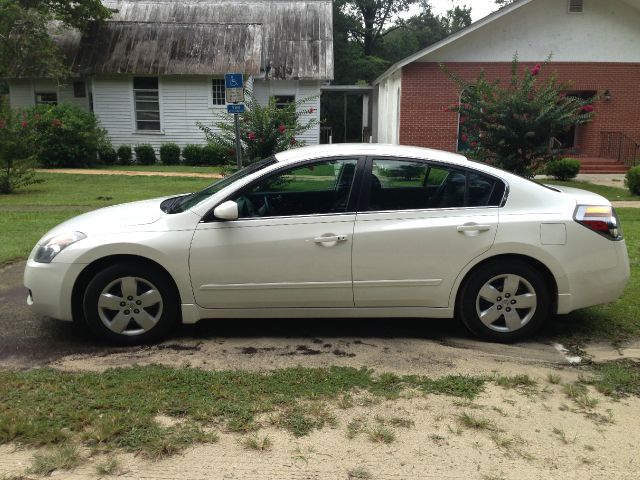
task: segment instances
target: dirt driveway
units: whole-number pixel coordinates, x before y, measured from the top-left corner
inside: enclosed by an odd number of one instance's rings
[[[487,383],[485,391],[473,402],[443,395],[409,393],[391,401],[355,395],[350,405],[334,404],[326,406],[336,420],[326,427],[300,438],[273,426],[268,417],[260,419],[259,439],[268,436],[271,446],[263,450],[247,449],[243,435],[222,430],[217,443],[195,446],[178,455],[157,461],[118,452],[118,477],[135,479],[214,479],[218,480],[333,479],[366,478],[377,479],[637,479],[640,468],[640,401],[634,397],[617,402],[590,389],[587,407],[567,395],[566,386],[588,372],[570,363],[573,359],[545,337],[509,346],[477,342],[457,322],[388,319],[372,320],[268,320],[211,321],[180,329],[173,338],[157,346],[118,349],[94,341],[81,328],[32,315],[24,305],[26,293],[21,285],[22,263],[0,268],[0,368],[24,369],[43,365],[72,372],[157,363],[220,370],[246,369],[259,371],[293,366],[320,367],[339,365],[372,368],[376,371],[434,376],[469,375],[503,376],[524,374],[535,381],[535,386],[523,388]],[[10,445],[0,446],[0,476],[24,474],[36,450]],[[99,478],[94,467],[105,458],[88,450],[81,452],[85,462],[72,471],[54,472],[54,477],[68,479]],[[370,434],[383,427],[393,430],[394,439],[387,443]],[[620,353],[605,345],[593,351],[602,356],[616,356]],[[158,417],[158,422],[176,422],[172,418]]]

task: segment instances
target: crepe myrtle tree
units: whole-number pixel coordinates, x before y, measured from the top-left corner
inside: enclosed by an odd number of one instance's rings
[[[483,70],[474,81],[467,81],[441,64],[442,70],[456,83],[461,92],[460,103],[449,107],[445,107],[445,111],[457,113],[460,121],[459,146],[471,158],[489,163],[525,177],[532,177],[548,162],[558,157],[560,152],[553,148],[553,139],[574,126],[590,121],[595,114],[593,103],[598,99],[594,97],[585,99],[565,94],[570,88],[570,84],[558,82],[556,73],[546,76],[540,75],[551,59],[549,57],[545,63],[536,65],[532,68],[521,68],[516,55],[512,63],[510,82],[503,85],[500,80],[489,81]]]
[[[246,109],[240,120],[240,135],[243,163],[250,163],[282,151],[301,146],[305,143],[297,141],[295,137],[314,127],[318,122],[316,117],[304,119],[315,112],[315,108],[303,108],[304,104],[316,97],[307,98],[278,107],[273,96],[266,105],[260,105],[249,91],[246,95]],[[234,118],[232,114],[219,113],[213,128],[201,123],[197,125],[204,133],[208,143],[224,150],[230,163],[235,157],[236,151]]]

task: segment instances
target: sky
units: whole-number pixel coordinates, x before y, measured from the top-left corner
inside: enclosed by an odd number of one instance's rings
[[[498,7],[493,0],[430,0],[434,13],[440,15],[446,13],[447,10],[452,8],[452,5],[457,5],[462,6],[464,5],[472,7],[472,17],[473,21],[476,21],[495,11]],[[411,9],[411,14],[416,14],[421,9],[416,5]]]

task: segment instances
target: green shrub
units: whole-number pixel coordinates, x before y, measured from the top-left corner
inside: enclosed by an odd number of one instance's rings
[[[157,160],[154,148],[148,144],[139,144],[134,149],[136,157],[136,162],[141,165],[151,165],[155,164]]]
[[[201,151],[201,163],[205,165],[212,166],[219,166],[224,165],[227,161],[227,155],[226,148],[219,144],[212,143],[204,146]]]
[[[576,177],[580,168],[580,161],[575,159],[565,158],[563,159],[553,160],[547,163],[545,170],[546,174],[555,178],[555,179],[565,181]]]
[[[34,131],[33,127],[21,112],[11,110],[0,104],[0,194],[9,194],[19,188],[42,182],[41,179],[36,178],[33,168],[34,144]]]
[[[169,165],[176,165],[180,163],[180,147],[175,143],[166,143],[161,145],[160,150],[160,159],[162,164]]]
[[[98,150],[98,154],[99,160],[103,163],[108,165],[112,165],[116,163],[118,159],[118,156],[114,148],[109,144],[101,145]]]
[[[117,151],[118,162],[122,165],[131,165],[133,157],[131,145],[121,145]]]
[[[189,166],[200,165],[202,162],[202,146],[193,144],[189,144],[184,147],[182,153],[185,165],[191,165]]]
[[[94,163],[97,159],[98,149],[103,145],[108,144],[105,130],[100,127],[97,118],[92,114],[74,106],[63,104],[59,105],[39,105],[25,109],[20,112],[24,119],[33,129],[33,136],[32,153],[43,167],[51,168],[66,167],[82,167]]]
[[[636,195],[640,195],[640,165],[632,168],[627,172],[625,179],[625,184],[631,193]]]

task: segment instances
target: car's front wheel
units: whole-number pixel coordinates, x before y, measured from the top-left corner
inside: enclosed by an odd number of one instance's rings
[[[133,264],[116,264],[99,271],[88,284],[84,294],[83,307],[87,325],[95,334],[112,342],[125,345],[131,345],[156,341],[167,335],[180,317],[179,298],[174,284],[165,272],[154,265]]]
[[[543,275],[537,269],[525,262],[518,260],[500,260],[480,266],[473,271],[463,284],[458,300],[457,310],[462,320],[471,332],[484,339],[500,342],[511,342],[529,336],[539,329],[547,318],[550,311],[550,294]]]

